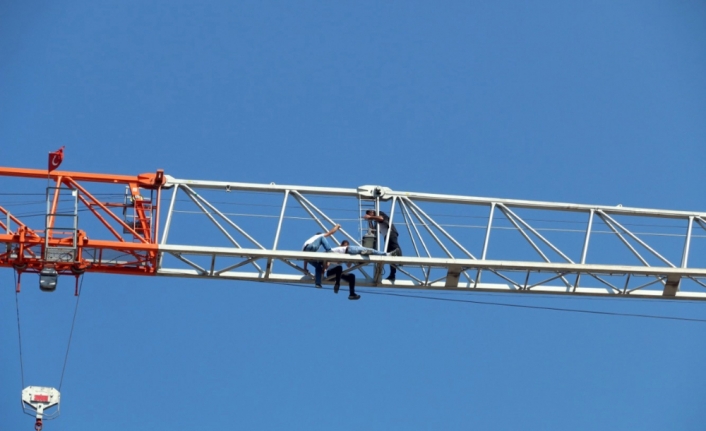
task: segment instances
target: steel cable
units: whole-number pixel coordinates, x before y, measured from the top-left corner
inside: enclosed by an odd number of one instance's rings
[[[81,279],[78,291],[73,318],[68,341],[67,347],[59,385],[58,390],[61,391],[64,376],[69,354],[75,323],[81,295],[84,276],[85,275],[81,275]]]
[[[24,380],[24,374],[23,359],[22,350],[21,327],[20,323],[19,300],[19,295],[17,291],[17,276],[15,271],[13,270],[14,281],[15,283],[13,287],[15,289],[16,311],[18,332],[19,352],[20,363],[21,373],[21,379],[22,389],[26,388],[25,387]]]

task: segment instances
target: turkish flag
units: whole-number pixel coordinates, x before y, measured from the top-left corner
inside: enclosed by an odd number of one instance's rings
[[[63,145],[59,150],[49,153],[48,166],[48,171],[50,172],[58,168],[63,160],[63,155],[64,157],[63,151],[65,147]]]

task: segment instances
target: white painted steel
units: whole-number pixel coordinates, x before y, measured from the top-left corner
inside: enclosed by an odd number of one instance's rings
[[[57,389],[49,387],[29,386],[22,390],[22,401],[23,411],[27,414],[33,415],[38,419],[53,419],[59,415],[60,392]],[[45,411],[57,406],[56,410],[50,413]]]
[[[306,187],[286,185],[184,180],[167,177],[169,186],[175,186],[160,247],[160,267],[157,275],[238,280],[314,284],[303,269],[303,260],[324,260],[330,262],[353,262],[358,285],[415,289],[441,289],[471,291],[529,292],[630,297],[706,299],[706,259],[689,259],[695,240],[706,238],[706,213],[609,206],[544,202],[394,191],[384,187],[366,186],[354,188]],[[349,211],[360,213],[360,199],[370,200],[378,212],[384,203],[391,218],[400,211],[402,221],[395,221],[401,239],[404,231],[410,235],[401,246],[415,254],[396,257],[311,253],[282,249],[282,239],[300,244],[312,233],[300,230],[288,231],[283,224],[291,206],[299,206],[320,229],[326,230],[343,221],[327,212],[330,208],[319,207],[316,200],[324,197],[340,199],[352,198]],[[249,196],[248,193],[263,193],[281,196],[275,229],[265,231],[275,239],[271,250],[260,246],[272,240],[256,239],[258,235],[235,222],[233,217],[253,214],[229,214],[198,193],[197,188],[211,192],[227,191],[229,195]],[[201,212],[234,247],[215,247],[203,245],[169,244],[167,240],[176,212],[175,203],[178,191],[190,197]],[[584,234],[576,251],[566,250],[567,246],[545,236],[544,231],[563,230],[532,226],[534,220],[521,216],[517,209],[545,211],[552,214],[584,212],[587,216],[584,228],[570,232]],[[422,209],[422,205],[435,205],[440,208],[453,203],[456,212],[474,206],[487,206],[489,210],[482,226],[473,226],[484,230],[482,238],[475,243],[454,236],[447,226],[436,220],[433,212]],[[667,220],[684,220],[686,234],[662,234],[683,242],[679,249],[681,266],[677,268],[667,257],[672,251],[653,246],[644,237],[655,233],[633,232],[624,219],[646,217],[661,223]],[[627,264],[616,258],[606,258],[609,262],[591,262],[597,249],[592,238],[599,235],[615,237],[640,263]],[[504,228],[520,234],[519,240],[536,252],[537,261],[513,258],[516,245],[497,238]],[[260,249],[243,248],[214,216],[219,217]],[[398,278],[393,284],[382,279],[382,270],[389,263],[398,267]],[[598,216],[609,230],[597,230],[594,215]],[[342,229],[338,232],[358,246],[359,241]],[[246,265],[254,265],[255,272],[234,271]],[[504,227],[493,221],[496,216],[511,225]],[[690,291],[680,290],[681,282],[690,282]],[[559,256],[560,262],[552,262],[550,251]],[[480,253],[480,260],[470,251],[475,247]],[[266,271],[260,268],[257,261],[266,262]],[[475,280],[468,275],[469,270],[475,271]],[[702,263],[694,267],[687,267],[692,262]],[[279,265],[274,269],[277,260],[287,265]],[[487,257],[492,248],[493,260]]]

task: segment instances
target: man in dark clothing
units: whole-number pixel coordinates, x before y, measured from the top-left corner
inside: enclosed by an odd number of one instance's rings
[[[360,299],[360,295],[355,293],[355,275],[351,273],[343,274],[343,269],[341,265],[336,265],[328,268],[326,272],[326,278],[335,277],[334,293],[338,293],[340,286],[340,280],[342,279],[348,282],[349,286],[349,300],[356,300]]]
[[[389,217],[387,214],[381,211],[376,215],[374,210],[367,210],[364,219],[375,223],[380,230],[381,237],[385,237],[387,244],[386,252],[391,252],[398,249],[397,255],[402,255],[401,249],[398,243],[398,232],[394,225],[395,224],[390,224]],[[385,279],[394,283],[396,276],[396,267],[390,264],[390,275]]]

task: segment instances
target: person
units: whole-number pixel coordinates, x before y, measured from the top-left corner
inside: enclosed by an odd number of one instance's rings
[[[349,300],[359,300],[361,296],[355,293],[355,275],[351,273],[343,273],[343,269],[341,264],[336,264],[327,269],[326,274],[326,278],[335,277],[334,293],[338,293],[341,279],[349,283]],[[335,247],[330,250],[333,253],[345,254],[376,255],[385,255],[392,256],[396,255],[396,251],[388,253],[380,252],[376,250],[368,248],[355,246],[351,246],[348,240],[343,240],[340,247]],[[347,266],[350,268],[353,264],[347,262]]]
[[[336,224],[332,229],[325,233],[318,233],[307,240],[303,246],[302,251],[309,252],[317,252],[322,246],[326,252],[330,252],[331,249],[326,238],[332,235],[341,228],[340,224]],[[324,261],[308,261],[304,260],[304,270],[307,271],[307,264],[310,262],[315,269],[315,285],[317,288],[321,288],[321,279],[324,267]]]
[[[399,255],[399,249],[396,249],[390,252],[382,252],[374,249],[363,247],[350,245],[349,240],[345,240],[341,242],[341,246],[332,248],[331,251],[332,252],[344,254],[359,255],[376,255],[395,256]]]
[[[380,210],[379,215],[375,215],[375,210],[367,210],[363,219],[374,222],[379,226],[381,237],[385,237],[387,244],[386,252],[396,251],[396,255],[402,255],[402,252],[397,240],[398,238],[398,232],[394,224],[391,224],[389,220],[389,216]],[[386,280],[393,282],[395,281],[397,268],[391,264],[390,266],[390,273]]]

